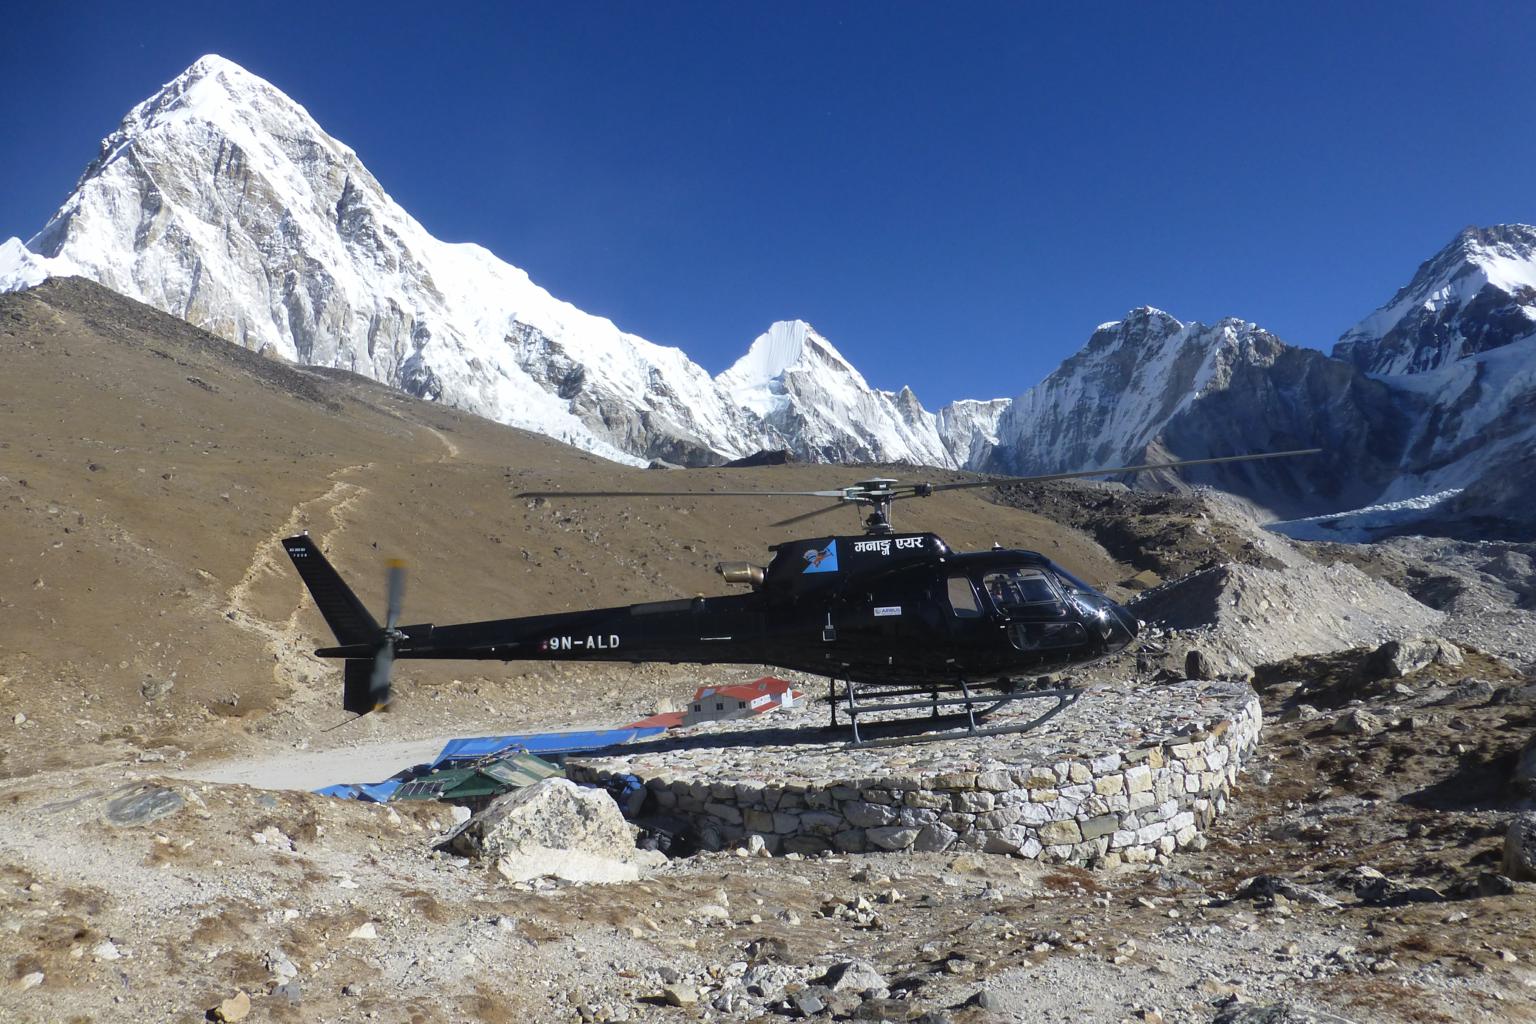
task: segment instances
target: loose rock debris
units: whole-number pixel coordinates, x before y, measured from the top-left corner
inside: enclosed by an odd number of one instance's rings
[[[1536,725],[1536,685],[1518,659],[1495,656],[1460,625],[1472,614],[1469,587],[1439,621],[1390,636],[1368,630],[1324,651],[1232,665],[1213,626],[1160,627],[1162,651],[1081,673],[1074,683],[1177,694],[1193,648],[1210,656],[1192,675],[1250,675],[1264,713],[1264,735],[1204,838],[1157,863],[1087,870],[970,850],[776,853],[766,844],[645,864],[633,881],[596,886],[539,877],[510,882],[497,856],[465,856],[448,842],[460,825],[445,806],[379,807],[179,779],[160,762],[50,771],[9,782],[0,809],[0,1020],[199,1018],[246,994],[249,1020],[533,1021],[827,1019],[1215,1022],[1533,1020],[1534,892],[1505,855],[1530,840],[1519,763]],[[1460,654],[1383,676],[1365,666],[1390,641],[1452,641]]]

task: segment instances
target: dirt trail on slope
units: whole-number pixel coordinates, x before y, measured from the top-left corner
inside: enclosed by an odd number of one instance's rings
[[[333,531],[343,528],[347,509],[367,494],[367,489],[344,480],[335,480],[326,492],[296,506],[287,520],[255,548],[250,566],[238,582],[228,591],[226,617],[238,627],[261,637],[272,656],[274,681],[290,694],[299,694],[312,662],[313,639],[300,629],[299,620],[306,594],[302,582],[297,579],[280,543],[282,539],[298,532],[303,524],[311,524],[318,520],[331,519]],[[252,595],[253,588],[277,576],[293,589],[292,612],[278,624],[267,620],[256,610]],[[344,468],[333,476],[347,475],[367,470],[366,464]]]

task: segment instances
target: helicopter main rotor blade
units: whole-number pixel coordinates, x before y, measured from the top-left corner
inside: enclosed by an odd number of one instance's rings
[[[369,693],[372,706],[369,710],[384,708],[390,704],[392,667],[394,660],[394,643],[392,639],[387,639],[380,645],[373,658],[369,682]]]
[[[1019,483],[1042,482],[1116,474],[1224,463],[1252,461],[1321,453],[1321,448],[1309,449],[1146,464],[1050,474],[1013,477],[994,477],[976,481],[929,485],[928,490],[932,492],[961,489],[1002,486]]]
[[[770,524],[770,527],[783,527],[795,524],[821,515],[828,512],[834,511],[848,507],[852,503],[840,502],[839,503],[824,507]]]
[[[386,631],[392,631],[397,627],[401,612],[403,596],[405,572],[404,562],[399,560],[390,560],[387,567],[387,600]]]
[[[841,489],[831,490],[793,491],[533,491],[519,492],[516,496],[520,498],[556,498],[631,497],[675,497],[698,498],[733,497],[780,497],[807,496],[837,498],[843,497],[845,492]]]

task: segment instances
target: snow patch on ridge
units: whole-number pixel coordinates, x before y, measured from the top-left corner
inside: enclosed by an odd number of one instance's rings
[[[46,258],[33,253],[15,236],[0,244],[0,293],[21,290],[34,287],[53,276],[70,276],[76,272],[68,260]]]
[[[1462,488],[1453,488],[1434,493],[1377,504],[1347,512],[1268,523],[1265,528],[1297,540],[1365,543],[1378,539],[1383,531],[1403,528],[1426,518],[1432,510],[1462,493]]]

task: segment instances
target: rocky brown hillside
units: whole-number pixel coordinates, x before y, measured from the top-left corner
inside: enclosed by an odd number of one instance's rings
[[[524,489],[656,488],[656,471],[626,469],[544,438],[406,396],[362,377],[266,359],[82,279],[54,279],[31,291],[0,296],[0,339],[9,369],[0,381],[0,503],[9,528],[0,534],[0,607],[11,625],[0,637],[0,715],[27,714],[30,725],[0,749],[0,773],[22,773],[164,745],[212,749],[243,745],[251,731],[278,729],[295,738],[340,722],[338,673],[307,655],[328,636],[275,540],[303,528],[314,533],[367,602],[382,602],[383,562],[393,556],[412,562],[406,608],[411,621],[452,622],[726,591],[712,567],[722,559],[768,560],[767,546],[797,534],[765,525],[815,505],[816,498],[767,508],[748,501],[561,503],[515,499]],[[663,673],[654,667],[575,682],[554,669],[421,665],[405,674],[446,723],[493,708],[569,716],[572,693],[594,691],[637,714],[647,713]],[[999,541],[1047,551],[1097,583],[1112,583],[1129,573],[1082,532],[963,493],[937,497],[901,511],[964,549]],[[792,466],[665,473],[668,489],[821,489],[882,472],[877,467]],[[819,520],[822,530],[856,530],[852,512]],[[387,721],[358,728],[389,732]]]

